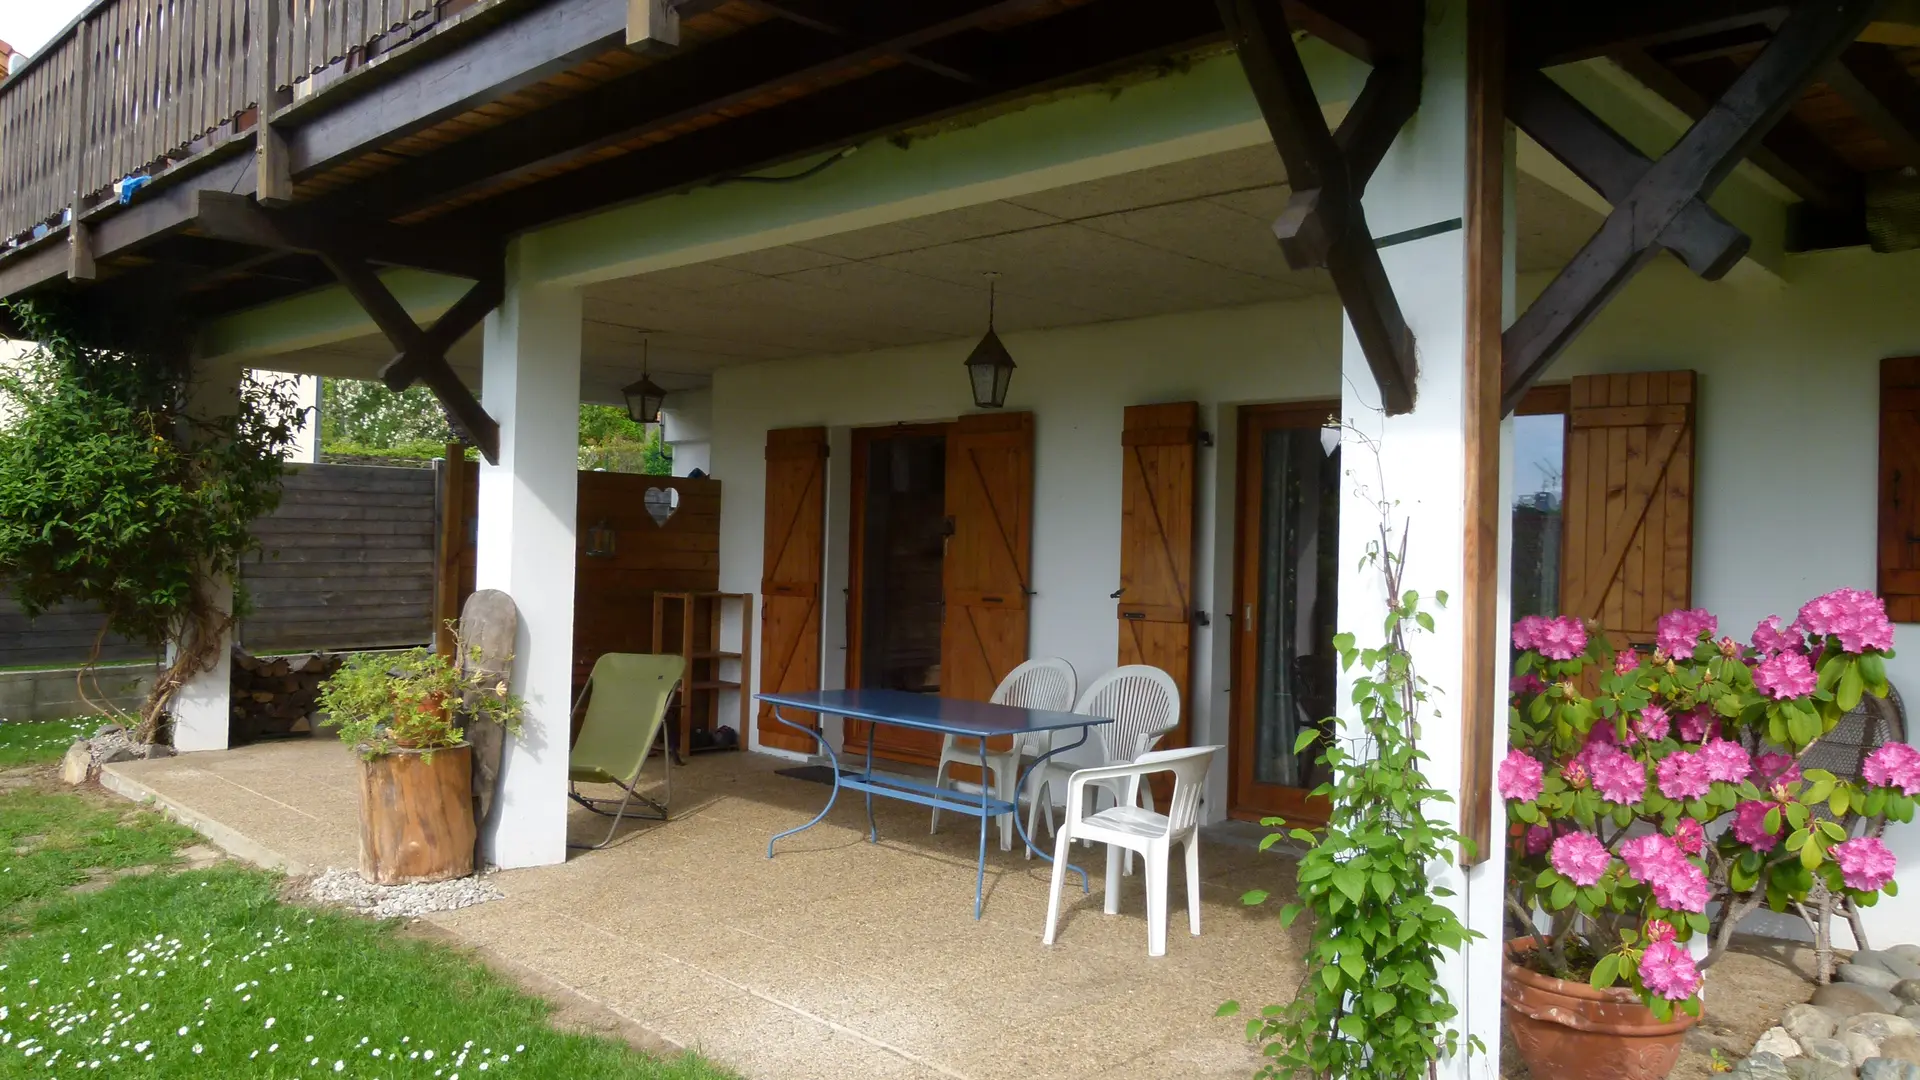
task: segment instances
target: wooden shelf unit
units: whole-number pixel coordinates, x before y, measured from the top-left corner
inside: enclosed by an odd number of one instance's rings
[[[685,661],[685,683],[678,701],[678,750],[682,759],[692,752],[691,733],[696,724],[710,731],[720,726],[720,693],[735,690],[738,697],[737,741],[731,749],[744,749],[752,713],[750,696],[743,687],[751,664],[754,594],[709,591],[654,592],[653,596],[652,639],[656,653],[678,653]],[[737,604],[738,621],[733,632],[734,641],[724,643],[730,604]]]

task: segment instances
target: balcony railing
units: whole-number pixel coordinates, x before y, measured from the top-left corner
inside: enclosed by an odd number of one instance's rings
[[[429,0],[100,0],[0,86],[0,251],[7,242],[59,225],[69,211],[84,213],[127,177],[155,173],[253,127],[262,86],[273,87],[270,116],[321,72],[355,66],[399,30],[409,39],[430,28],[446,5]],[[272,42],[260,28],[275,26]]]

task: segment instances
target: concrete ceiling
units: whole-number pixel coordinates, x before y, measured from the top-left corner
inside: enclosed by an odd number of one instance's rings
[[[998,272],[996,326],[1016,332],[1331,293],[1325,273],[1291,271],[1268,230],[1289,195],[1281,162],[1271,146],[1258,146],[905,221],[589,286],[586,290],[582,399],[617,402],[619,387],[639,375],[642,340],[651,339],[651,373],[670,390],[705,385],[717,368],[772,359],[848,353],[946,340],[971,342],[985,328],[988,271]],[[1522,173],[1518,187],[1519,271],[1550,270],[1563,265],[1598,225],[1599,215]],[[383,338],[370,336],[288,355],[286,367],[332,375],[368,378],[392,353]],[[453,349],[453,364],[471,384],[478,384],[479,338],[477,331]]]

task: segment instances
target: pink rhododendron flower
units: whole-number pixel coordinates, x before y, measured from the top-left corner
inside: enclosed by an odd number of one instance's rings
[[[1625,675],[1637,670],[1640,662],[1640,657],[1632,648],[1622,649],[1616,656],[1614,664],[1614,672],[1618,675]]]
[[[1651,887],[1656,903],[1670,911],[1704,912],[1710,891],[1705,874],[1684,856],[1674,839],[1656,833],[1631,839],[1621,846],[1621,855],[1633,877]]]
[[[1547,851],[1553,839],[1553,831],[1545,826],[1534,825],[1527,828],[1525,835],[1525,851],[1530,856],[1537,856]]]
[[[1909,797],[1920,793],[1920,751],[1905,743],[1891,743],[1877,748],[1865,758],[1862,774],[1866,782],[1879,786],[1896,787]]]
[[[1710,790],[1712,781],[1705,762],[1697,752],[1679,751],[1660,761],[1656,771],[1656,779],[1660,792],[1669,799],[1681,800],[1702,797]]]
[[[1807,657],[1799,653],[1788,651],[1774,654],[1755,668],[1753,674],[1755,685],[1776,700],[1786,700],[1805,696],[1812,693],[1817,683],[1816,674]]]
[[[1644,883],[1650,883],[1659,864],[1671,861],[1684,861],[1673,839],[1657,833],[1650,833],[1627,840],[1620,845],[1620,854],[1632,877]]]
[[[1540,693],[1546,689],[1546,684],[1536,676],[1531,673],[1526,673],[1512,678],[1510,682],[1510,693],[1518,695]]]
[[[1663,707],[1657,704],[1649,704],[1642,711],[1640,717],[1633,722],[1631,728],[1638,736],[1649,741],[1659,741],[1666,738],[1670,731],[1671,723],[1668,713]]]
[[[1744,781],[1752,772],[1751,756],[1745,748],[1729,740],[1716,738],[1706,742],[1696,754],[1705,769],[1709,780],[1736,783]]]
[[[1543,656],[1556,660],[1570,660],[1580,656],[1585,652],[1588,642],[1587,630],[1579,619],[1569,616],[1549,620],[1542,630],[1536,647]]]
[[[1680,739],[1686,742],[1701,742],[1718,730],[1718,720],[1707,706],[1700,706],[1679,718],[1677,726]]]
[[[1520,749],[1512,749],[1497,769],[1497,786],[1503,798],[1526,802],[1536,800],[1541,793],[1544,773],[1543,764]]]
[[[1833,846],[1828,851],[1841,868],[1843,881],[1848,888],[1864,891],[1877,891],[1894,879],[1897,860],[1878,838],[1859,837]]]
[[[1650,991],[1668,1000],[1683,1001],[1692,998],[1701,985],[1701,976],[1689,950],[1681,944],[1669,940],[1650,943],[1642,956],[1638,969],[1642,984]]]
[[[1777,615],[1769,615],[1758,624],[1751,639],[1755,649],[1765,655],[1788,651],[1805,653],[1806,647],[1804,635],[1781,627],[1781,618]]]
[[[1873,593],[1849,588],[1842,588],[1811,600],[1801,608],[1794,626],[1821,637],[1837,637],[1844,650],[1854,653],[1892,648],[1893,625],[1886,615],[1883,601]]]
[[[1553,841],[1550,858],[1554,869],[1580,886],[1589,886],[1598,882],[1611,864],[1611,856],[1605,846],[1592,834],[1584,832],[1573,832],[1560,837]]]
[[[1676,659],[1691,658],[1702,636],[1711,637],[1718,629],[1717,618],[1703,609],[1676,610],[1660,617],[1656,626],[1656,640],[1659,650]]]
[[[1783,821],[1780,829],[1771,833],[1767,832],[1764,824],[1766,816],[1777,804],[1757,801],[1747,801],[1740,804],[1736,810],[1731,829],[1736,839],[1760,852],[1769,852],[1778,844],[1785,825]]]
[[[1755,762],[1755,781],[1760,787],[1772,789],[1798,783],[1802,778],[1801,772],[1794,758],[1784,752],[1770,751],[1759,755]]]
[[[1644,797],[1647,778],[1645,765],[1625,752],[1609,747],[1596,747],[1588,765],[1594,789],[1607,801],[1622,805],[1636,803]]]
[[[1584,790],[1590,785],[1591,777],[1587,767],[1580,761],[1576,759],[1568,762],[1561,770],[1563,779],[1572,790]]]
[[[1674,940],[1676,931],[1672,924],[1663,919],[1652,919],[1645,926],[1645,937],[1650,942],[1665,942]]]
[[[1689,817],[1680,819],[1675,830],[1674,837],[1675,845],[1682,854],[1689,856],[1698,856],[1704,849],[1706,837],[1703,826],[1698,820]]]

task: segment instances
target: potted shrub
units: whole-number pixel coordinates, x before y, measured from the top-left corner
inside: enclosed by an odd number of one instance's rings
[[[473,813],[470,750],[459,722],[461,715],[500,724],[517,735],[524,706],[499,679],[489,680],[472,664],[466,672],[450,658],[418,648],[403,652],[355,654],[321,686],[319,704],[344,741],[361,756],[359,870],[365,880],[384,885],[444,880],[472,873],[476,827]]]
[[[1717,634],[1717,620],[1704,610],[1675,611],[1659,619],[1654,650],[1613,652],[1604,635],[1571,618],[1528,617],[1515,624],[1510,749],[1496,776],[1512,825],[1508,903],[1520,936],[1511,943],[1504,992],[1509,1031],[1535,1075],[1577,1080],[1597,1076],[1658,1079],[1673,1067],[1685,1029],[1701,1014],[1703,971],[1724,951],[1734,926],[1761,904],[1784,911],[1819,885],[1866,906],[1894,890],[1894,859],[1880,841],[1856,828],[1862,819],[1910,821],[1920,787],[1920,751],[1899,743],[1873,750],[1857,783],[1799,765],[1800,758],[1869,693],[1884,697],[1893,630],[1880,599],[1845,588],[1810,601],[1789,626],[1770,615],[1744,645]]]

